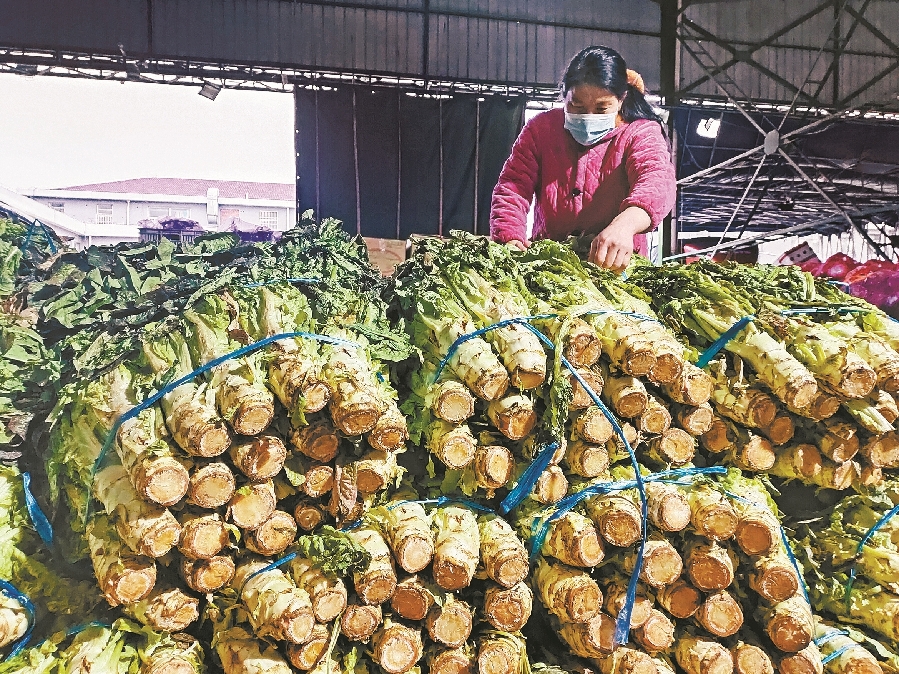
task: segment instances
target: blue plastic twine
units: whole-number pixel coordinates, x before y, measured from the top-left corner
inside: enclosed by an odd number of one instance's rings
[[[530,560],[534,561],[541,551],[549,532],[551,524],[562,517],[583,501],[593,497],[636,488],[636,480],[623,480],[625,481],[596,483],[564,498],[557,503],[545,509],[532,520]],[[691,485],[694,477],[702,475],[724,474],[728,471],[722,465],[702,468],[691,467],[658,472],[643,477],[644,483],[657,482],[679,485]]]
[[[560,446],[560,442],[554,441],[543,448],[521,476],[516,485],[508,494],[500,504],[500,510],[502,514],[506,514],[517,506],[530,495],[541,475],[548,467]]]
[[[52,549],[54,535],[52,527],[48,519],[40,507],[30,489],[31,477],[29,472],[23,472],[22,476],[25,502],[27,511],[34,527],[41,539],[48,548]]]
[[[38,226],[46,239],[52,254],[56,254],[57,250],[52,236],[48,230],[47,226],[36,218],[30,225],[27,231],[25,240],[22,246],[22,251],[27,251],[29,245],[31,240],[34,229]]]
[[[899,512],[899,505],[896,505],[878,520],[866,533],[862,538],[857,547],[855,559],[857,560],[862,554],[864,547],[874,534],[894,516]],[[851,595],[857,573],[856,564],[854,560],[849,573],[849,578],[845,588],[845,603],[847,611],[851,608]]]
[[[757,319],[754,315],[750,315],[742,318],[731,326],[702,353],[696,363],[698,367],[705,368],[717,354],[742,330],[751,322]],[[788,309],[778,312],[784,316],[838,312],[836,313],[866,313],[873,310],[864,308],[845,306],[834,308],[825,308],[821,307]]]
[[[277,569],[293,560],[298,556],[298,552],[293,552],[285,556],[250,574],[243,582],[238,593],[238,598],[240,598],[245,588],[249,581],[267,572]]]
[[[9,582],[4,580],[0,579],[0,592],[21,604],[26,613],[27,619],[28,627],[24,635],[13,645],[12,649],[6,657],[7,660],[12,658],[19,654],[27,645],[30,641],[32,636],[36,620],[35,608],[30,599]]]
[[[814,639],[813,641],[816,646],[820,646],[830,641],[838,636],[844,636],[848,635],[848,631],[844,630],[835,629],[821,636]]]
[[[294,338],[310,339],[326,343],[355,348],[361,348],[360,344],[339,338],[300,331],[274,335],[242,347],[212,360],[188,374],[169,384],[120,416],[113,425],[107,435],[102,448],[91,470],[91,485],[121,427],[124,423],[136,417],[143,411],[151,407],[163,397],[172,391],[210,370],[230,360],[241,357],[279,340]],[[90,512],[91,494],[88,492],[88,504],[85,517],[86,521]]]
[[[750,323],[755,320],[755,316],[750,315],[742,318],[731,326],[702,353],[696,363],[697,367],[702,368],[706,367],[717,354],[741,331]]]
[[[852,644],[848,644],[840,648],[821,659],[822,665],[825,665],[833,660],[837,658],[846,652],[855,648],[862,647],[857,643],[853,642]]]

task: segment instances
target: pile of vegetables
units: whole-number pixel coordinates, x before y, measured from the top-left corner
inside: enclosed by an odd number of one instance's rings
[[[28,305],[28,284],[41,277],[63,244],[50,229],[37,224],[23,223],[0,212],[0,457],[11,459],[19,457],[33,421],[44,416],[53,405],[52,383],[59,371],[54,357],[45,349],[41,336],[35,331],[36,313]]]
[[[899,672],[898,637],[891,627],[893,546],[888,525],[870,538],[869,555],[860,557],[852,604],[841,603],[833,584],[846,579],[864,528],[893,506],[891,470],[898,467],[899,332],[881,311],[795,269],[706,264],[633,268],[626,280],[582,261],[569,245],[542,240],[523,253],[465,234],[415,241],[410,259],[386,280],[369,263],[363,242],[345,235],[338,222],[305,216],[278,244],[241,245],[232,236],[208,236],[191,245],[131,245],[61,254],[24,286],[36,336],[55,372],[42,389],[56,405],[36,418],[27,434],[43,504],[57,532],[51,551],[30,527],[19,469],[0,467],[0,486],[8,483],[11,567],[0,574],[35,602],[36,620],[11,592],[0,597],[0,648],[11,649],[35,623],[32,647],[0,664],[0,672],[166,672],[403,674],[424,669],[442,674],[600,671],[604,674],[823,674]],[[793,523],[799,543],[791,545],[782,524],[779,486],[798,481],[827,495],[834,514]],[[723,349],[699,368],[700,354],[723,335]],[[865,625],[834,634],[847,620]]]

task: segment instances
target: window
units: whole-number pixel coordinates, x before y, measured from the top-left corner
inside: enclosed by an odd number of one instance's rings
[[[174,207],[171,211],[172,217],[183,218],[190,218],[190,208],[179,209]]]
[[[278,217],[278,212],[273,210],[260,211],[259,225],[273,230],[277,229],[279,220]]]
[[[63,213],[65,212],[65,202],[54,201],[49,203],[49,207],[54,210]]]
[[[169,213],[169,209],[165,207],[148,207],[148,216],[151,218],[155,218],[159,219],[168,217]]]
[[[98,204],[96,208],[96,224],[103,225],[113,224],[113,204]]]

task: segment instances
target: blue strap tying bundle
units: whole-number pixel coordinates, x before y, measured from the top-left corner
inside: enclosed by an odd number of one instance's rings
[[[838,636],[845,636],[849,633],[845,630],[835,629],[819,637],[816,637],[813,641],[816,646],[820,646],[830,641]]]
[[[881,528],[893,517],[899,512],[899,505],[896,505],[878,520],[866,533],[859,542],[856,552],[856,560],[862,555],[864,547],[877,531]],[[850,569],[848,581],[845,588],[845,603],[847,611],[851,608],[851,595],[854,583],[857,575],[856,562],[853,563]]]
[[[479,337],[494,330],[518,324],[529,325],[528,321],[532,320],[552,318],[556,318],[557,314],[538,314],[538,315],[505,319],[461,336],[455,340],[448,350],[446,355],[441,360],[434,375],[434,384],[438,381],[442,373],[460,346],[466,342]]]
[[[530,464],[518,481],[514,489],[509,492],[500,505],[501,514],[506,514],[515,508],[528,497],[542,474],[548,467],[560,446],[560,442],[552,442],[544,447]]]
[[[549,348],[554,350],[555,345],[542,334],[531,326],[529,322],[533,320],[559,318],[558,314],[549,313],[505,319],[463,335],[455,340],[439,364],[434,376],[434,382],[438,381],[443,371],[458,349],[461,344],[497,329],[516,324],[524,325],[537,335]],[[631,317],[641,320],[659,323],[658,319],[638,313],[613,309],[590,310],[572,316],[578,316],[613,314]]]
[[[850,650],[861,647],[859,644],[853,642],[852,644],[848,644],[842,647],[822,658],[822,665],[825,665]]]
[[[596,483],[564,498],[556,504],[545,509],[533,519],[531,530],[530,548],[530,558],[532,563],[539,554],[548,535],[551,524],[562,517],[583,501],[593,497],[633,489],[637,484],[636,480],[624,480],[624,481]],[[700,468],[693,467],[669,470],[651,474],[642,478],[645,483],[658,482],[679,485],[690,485],[696,476],[726,473],[727,469],[721,465],[712,467]]]
[[[706,367],[717,354],[741,331],[750,323],[755,320],[755,316],[750,315],[742,318],[731,326],[702,353],[696,363],[697,367],[702,368]]]
[[[22,472],[24,498],[27,511],[34,527],[41,539],[48,548],[52,549],[54,536],[52,527],[48,519],[40,507],[30,489],[31,477],[29,472]]]
[[[35,608],[31,600],[8,581],[0,579],[0,592],[21,604],[26,613],[27,624],[28,626],[24,635],[18,640],[14,644],[6,659],[11,659],[20,653],[28,644],[31,640],[36,620]]]
[[[260,569],[250,574],[243,582],[238,593],[238,598],[240,598],[247,583],[251,580],[267,572],[277,569],[293,560],[298,556],[298,552],[292,552]]]
[[[751,322],[757,319],[754,315],[750,315],[742,318],[731,326],[702,353],[696,363],[698,367],[703,368],[707,366],[715,356]],[[873,310],[861,307],[842,306],[837,308],[823,307],[807,307],[781,310],[779,313],[784,316],[826,313],[867,313]]]
[[[36,218],[30,225],[27,231],[25,240],[22,245],[21,249],[26,252],[29,246],[35,229],[39,229],[46,239],[52,254],[56,254],[57,250],[53,237],[47,226]]]
[[[251,353],[272,343],[280,340],[294,338],[309,339],[325,343],[354,348],[362,348],[358,343],[335,337],[299,331],[277,334],[244,346],[229,353],[214,359],[161,389],[136,406],[130,409],[120,416],[107,434],[105,441],[91,471],[91,483],[92,483],[116,437],[122,425],[152,406],[170,392],[224,363]],[[85,520],[89,517],[91,500],[89,493]]]

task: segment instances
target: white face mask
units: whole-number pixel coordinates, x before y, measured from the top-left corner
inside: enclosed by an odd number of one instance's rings
[[[617,120],[618,113],[598,114],[576,114],[565,111],[565,119],[564,126],[578,143],[585,146],[590,146],[600,141],[607,133],[615,128]]]

